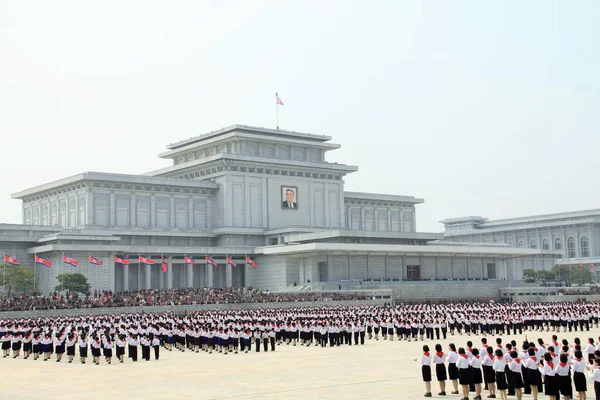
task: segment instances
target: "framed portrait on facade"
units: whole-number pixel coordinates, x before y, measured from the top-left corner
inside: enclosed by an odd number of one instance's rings
[[[282,209],[291,210],[297,210],[298,206],[298,188],[295,186],[289,186],[281,185],[281,193]]]

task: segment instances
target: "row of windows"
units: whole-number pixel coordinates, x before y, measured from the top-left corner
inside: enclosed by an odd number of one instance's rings
[[[585,235],[580,238],[580,257],[590,257],[589,240]],[[572,237],[567,238],[567,258],[573,258],[577,257],[576,244],[576,240]],[[563,246],[562,241],[559,237],[554,240],[554,250],[563,250]],[[547,238],[542,241],[542,250],[550,250],[550,244]],[[537,241],[531,240],[529,243],[529,248],[537,249],[538,247]],[[517,248],[524,248],[525,246],[523,241],[519,241],[517,244]]]

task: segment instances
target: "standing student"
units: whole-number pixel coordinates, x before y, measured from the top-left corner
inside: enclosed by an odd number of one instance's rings
[[[587,384],[586,378],[585,376],[586,362],[583,358],[583,354],[580,350],[574,351],[574,360],[572,361],[573,373],[573,381],[575,386],[575,390],[578,394],[579,400],[586,400]]]
[[[545,394],[547,395],[549,400],[557,400],[557,384],[555,371],[551,353],[544,353],[544,363],[542,368],[542,372],[544,381]]]
[[[91,345],[91,349],[92,353],[93,361],[94,364],[99,365],[99,361],[101,353],[101,343],[100,338],[96,337],[98,336],[93,336],[92,338]]]
[[[436,375],[440,388],[440,393],[437,395],[446,395],[445,389],[447,377],[446,369],[445,364],[446,358],[446,354],[442,351],[442,347],[440,344],[436,344],[435,347],[436,352],[433,356],[433,362],[436,368]]]
[[[468,400],[469,391],[469,387],[473,381],[472,370],[470,369],[469,360],[464,348],[460,347],[458,350],[458,354],[457,367],[459,371],[459,382],[463,395],[463,400]]]
[[[562,394],[565,400],[571,400],[573,393],[570,367],[568,363],[568,358],[567,354],[561,354],[559,358],[560,358],[560,362],[555,366],[555,370],[558,390],[557,399],[558,400],[559,394]]]
[[[77,339],[74,333],[70,333],[67,338],[66,343],[66,349],[68,361],[68,363],[72,363],[73,359],[75,355],[75,346],[77,342]]]
[[[44,361],[48,361],[50,359],[52,339],[51,338],[50,333],[46,333],[46,334],[42,342],[44,357]]]
[[[11,348],[11,341],[12,337],[10,333],[11,332],[5,331],[4,335],[2,336],[0,340],[2,343],[3,358],[9,357],[9,353]]]
[[[482,364],[484,383],[486,383],[489,391],[489,396],[494,396],[488,398],[495,398],[495,374],[493,366],[494,362],[493,349],[489,346],[485,346],[487,347],[482,347]]]
[[[22,344],[22,340],[20,332],[16,332],[13,336],[11,341],[12,343],[13,358],[17,358],[19,355],[21,350]]]
[[[271,347],[271,351],[275,351],[276,335],[275,329],[274,328],[270,328],[272,329],[269,332],[269,338]],[[311,343],[310,342],[306,345],[309,346],[310,346]],[[236,352],[237,354],[237,351]]]
[[[517,400],[522,400],[522,390],[524,386],[522,375],[522,369],[521,360],[518,356],[517,352],[513,349],[510,354],[511,360],[509,367],[511,371],[512,386],[513,386]]]
[[[588,366],[589,372],[588,370],[588,375],[594,383],[594,388],[596,400],[600,400],[600,358],[595,358],[593,361],[593,366]]]
[[[115,344],[116,345],[115,350],[116,348],[116,356],[119,361],[119,363],[123,363],[124,361],[125,347],[126,343],[126,339],[125,335],[120,335],[122,336],[119,336]]]
[[[104,338],[103,349],[104,347],[104,353],[106,360],[107,364],[111,364],[112,355],[113,351],[113,344],[111,339],[109,335]]]
[[[451,381],[454,389],[450,394],[459,394],[458,388],[458,384],[459,372],[456,363],[459,357],[454,343],[449,343],[449,350],[447,358],[448,364],[448,377]]]
[[[87,337],[83,333],[79,342],[79,350],[80,360],[81,364],[85,364],[85,363],[87,356],[88,349],[87,348]]]
[[[508,386],[506,378],[506,363],[502,349],[497,348],[495,352],[495,359],[493,365],[493,369],[495,373],[496,388],[500,394],[500,398],[503,400],[507,400],[507,392]]]
[[[432,360],[429,351],[428,345],[423,345],[423,353],[420,359],[414,359],[415,362],[422,364],[422,378],[425,385],[426,391],[423,397],[432,397],[431,390],[431,362]]]
[[[154,350],[155,361],[159,359],[160,339],[157,336],[154,336],[151,343]],[[197,353],[198,351],[198,347],[196,351]]]
[[[475,395],[474,400],[481,400],[481,394],[483,379],[481,368],[481,358],[477,348],[471,350],[473,355],[469,362],[471,369],[472,373],[473,383],[475,386]]]
[[[256,350],[256,352],[260,352],[261,339],[261,335],[258,328],[256,328],[254,334],[254,338]],[[289,342],[287,342],[287,345],[289,345]]]
[[[537,400],[538,396],[538,387],[541,382],[541,374],[538,368],[539,363],[535,354],[535,348],[528,348],[528,357],[525,363],[525,366],[527,369],[528,384],[530,385],[531,391],[532,396],[534,400]]]
[[[56,362],[60,362],[64,353],[65,353],[65,343],[64,339],[63,334],[64,333],[60,332],[56,334],[54,341],[56,356]]]
[[[22,343],[23,343],[23,347],[24,359],[27,359],[31,353],[32,349],[32,343],[33,335],[31,331],[28,331],[23,338]]]

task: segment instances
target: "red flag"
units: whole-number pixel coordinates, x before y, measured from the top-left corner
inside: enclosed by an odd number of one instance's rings
[[[278,105],[282,105],[283,107],[284,103],[283,102],[278,95],[278,93],[276,93],[276,104]]]
[[[139,263],[147,265],[153,265],[154,263],[154,261],[150,258],[148,258],[140,256],[138,258]]]
[[[217,263],[211,258],[207,256],[206,255],[205,260],[206,264],[209,264],[215,267],[218,267],[218,263]]]
[[[226,257],[226,263],[232,266],[233,268],[237,268],[237,263],[234,262],[230,257]]]
[[[253,268],[257,269],[257,265],[255,261],[251,260],[250,257],[246,257],[246,264],[250,264]]]
[[[115,255],[114,258],[114,262],[123,265],[130,265],[130,260],[126,257],[121,257],[117,255]]]
[[[168,265],[164,257],[162,255],[161,257],[161,267],[163,272],[166,273],[168,269]]]
[[[100,260],[96,258],[91,255],[89,255],[89,263],[92,264],[100,266],[104,265],[102,264],[104,263]]]
[[[193,257],[190,257],[184,256],[184,263],[187,264],[194,266],[196,263]]]
[[[20,265],[20,263],[17,259],[5,254],[4,257],[4,262],[11,265],[18,266]]]
[[[35,263],[43,265],[48,268],[52,266],[52,262],[51,261],[40,257],[36,255],[35,256]]]
[[[63,255],[63,263],[68,264],[74,267],[77,267],[78,265],[78,261],[73,258],[69,257],[65,255]]]

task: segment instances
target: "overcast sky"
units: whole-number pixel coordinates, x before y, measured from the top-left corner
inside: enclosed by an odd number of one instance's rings
[[[346,190],[418,196],[427,201],[417,209],[417,228],[422,231],[441,231],[440,219],[468,215],[503,218],[599,207],[600,91],[600,3],[596,1],[381,1],[103,1],[33,1],[1,0],[0,5],[0,131],[2,154],[0,197],[0,222],[21,222],[20,201],[10,199],[11,193],[89,170],[137,174],[170,165],[157,157],[167,144],[236,123],[275,128],[275,91],[286,104],[280,108],[280,125],[283,129],[329,135],[343,148],[329,153],[328,160],[359,166],[359,171],[346,178]]]

